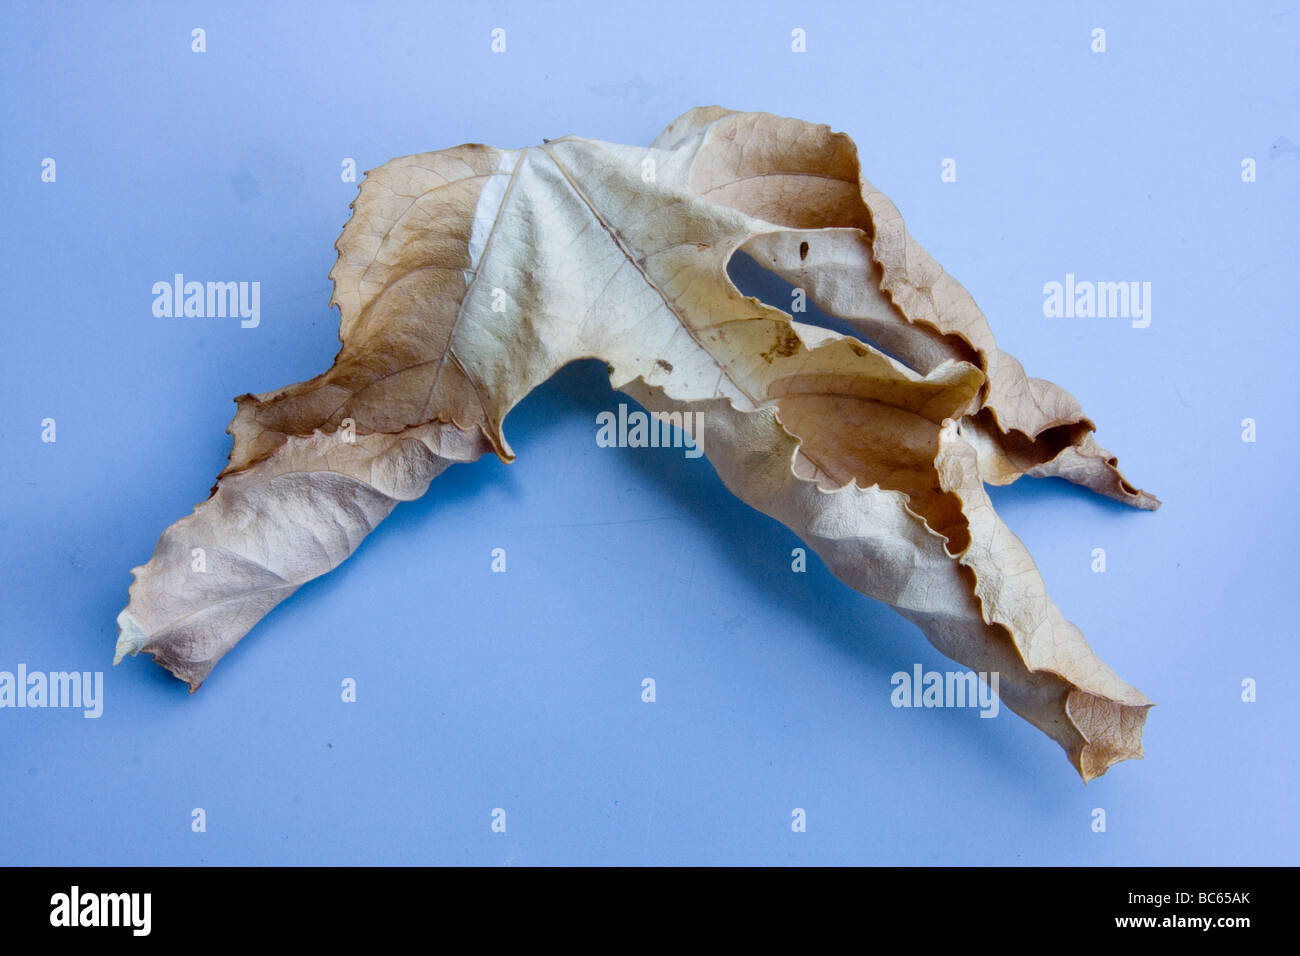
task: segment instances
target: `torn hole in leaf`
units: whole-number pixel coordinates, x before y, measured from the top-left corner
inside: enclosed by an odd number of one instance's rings
[[[767,269],[746,252],[737,250],[728,261],[727,274],[740,292],[791,315],[795,321],[825,329],[855,340],[910,368],[909,364],[872,339],[868,338],[842,318],[824,312],[803,289],[798,288],[776,273]]]
[[[963,334],[945,332],[923,319],[909,317],[884,288],[882,267],[875,257],[870,241],[863,229],[830,227],[755,234],[738,248],[759,266],[788,283],[784,301],[792,303],[795,290],[803,290],[805,301],[818,309],[807,324],[818,324],[828,317],[834,320],[827,328],[861,338],[920,374],[927,374],[946,361],[962,361],[983,368],[979,351]],[[794,317],[802,323],[805,312]]]

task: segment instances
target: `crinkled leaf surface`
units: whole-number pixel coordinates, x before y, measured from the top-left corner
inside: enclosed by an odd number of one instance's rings
[[[310,381],[238,401],[230,460],[208,500],[164,532],[151,561],[136,571],[128,606],[119,617],[118,658],[144,650],[195,690],[217,662],[261,617],[303,583],[332,569],[401,501],[417,498],[444,467],[492,452],[513,461],[502,423],[518,401],[568,362],[593,356],[608,363],[611,382],[654,412],[703,414],[702,448],[730,491],[799,534],[845,584],[896,607],[945,655],[976,671],[998,671],[1002,701],[1057,741],[1086,781],[1122,759],[1138,756],[1149,701],[1101,660],[1051,601],[1030,554],[995,514],[984,488],[1026,476],[1056,475],[1143,509],[1159,503],[1124,480],[1073,396],[1033,377],[999,347],[970,295],[909,236],[895,207],[862,177],[854,144],[822,125],[713,107],[691,110],[645,148],[570,137],[516,151],[475,144],[395,159],[367,175],[341,238],[333,276],[342,347],[331,369]],[[725,270],[740,249],[861,333],[861,339],[805,324],[736,290]],[[205,573],[191,567],[195,548],[203,548]]]

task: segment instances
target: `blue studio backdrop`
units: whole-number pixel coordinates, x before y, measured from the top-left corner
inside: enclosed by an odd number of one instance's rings
[[[1296,263],[1300,176],[1299,12],[1288,4],[930,3],[432,3],[9,3],[0,37],[0,166],[5,178],[0,440],[0,671],[101,673],[94,708],[0,708],[0,864],[673,864],[1294,864],[1297,853],[1295,542]],[[396,156],[478,141],[512,149],[568,134],[645,145],[687,108],[711,103],[826,123],[856,140],[866,176],[897,204],[915,238],[975,296],[1004,349],[1078,397],[1129,477],[1165,502],[1157,513],[1134,511],[1058,480],[1025,480],[990,494],[1035,558],[1054,600],[1116,671],[1157,702],[1146,727],[1145,755],[1084,786],[1056,744],[1008,710],[893,707],[891,674],[955,668],[902,616],[840,584],[811,553],[805,572],[792,570],[795,535],[730,496],[707,461],[671,449],[599,448],[596,416],[619,405],[600,362],[575,363],[527,398],[505,422],[518,461],[453,465],[419,502],[402,505],[338,570],[304,587],[249,633],[195,695],[143,655],[111,667],[118,611],[162,530],[202,500],[227,458],[233,397],[299,382],[327,369],[339,345],[328,274],[361,172]],[[157,317],[152,287],[175,276],[260,283],[259,319]],[[1067,279],[1139,282],[1150,320],[1049,315],[1043,287]],[[781,305],[782,284],[737,261],[740,288]]]

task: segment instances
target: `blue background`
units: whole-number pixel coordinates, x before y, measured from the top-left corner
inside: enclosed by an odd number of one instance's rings
[[[303,4],[8,4],[0,48],[4,209],[0,563],[4,610],[0,670],[105,670],[103,718],[66,710],[0,710],[0,864],[587,863],[1251,864],[1296,862],[1295,425],[1300,12],[1288,4],[843,4],[389,4]],[[893,611],[843,587],[812,557],[806,574],[790,573],[791,533],[728,495],[707,463],[670,450],[596,448],[595,414],[618,405],[598,362],[569,367],[520,405],[505,424],[519,461],[455,466],[379,528],[347,563],[278,607],[227,657],[196,696],[143,656],[109,667],[131,568],[147,561],[159,533],[203,498],[227,456],[233,395],[277,388],[325,370],[338,347],[327,276],[356,185],[339,180],[345,156],[368,170],[394,156],[477,141],[513,148],[568,134],[645,144],[686,108],[714,103],[826,122],[856,139],[867,176],[899,206],[914,236],[975,295],[1005,350],[1078,396],[1130,478],[1166,502],[1157,514],[1134,512],[1053,479],[994,491],[995,505],[1035,556],[1053,597],[1106,660],[1154,700],[1143,761],[1125,763],[1085,788],[1055,744],[1012,713],[892,709],[889,677],[895,670],[955,668]],[[173,276],[262,282],[262,323],[153,317],[151,284]],[[1044,318],[1042,285],[1066,276],[1152,282],[1152,322]],[[744,290],[780,296],[781,286],[738,267]],[[489,51],[492,27],[507,29],[507,54]],[[191,28],[207,29],[207,53],[190,52]],[[508,573],[490,573],[494,547],[507,549]],[[942,158],[957,159],[958,182],[940,182]],[[792,28],[807,30],[807,54],[790,52]],[[1106,28],[1108,52],[1090,52],[1092,28]],[[1258,182],[1241,182],[1242,157],[1257,159]],[[508,833],[490,832],[494,807],[507,809]],[[339,701],[344,677],[357,679],[358,702]],[[57,159],[57,183],[40,181],[42,158]],[[1108,551],[1107,573],[1091,573],[1092,548]],[[44,417],[57,419],[57,443],[40,442]],[[807,810],[807,833],[791,832],[792,808]],[[1245,677],[1258,681],[1258,703],[1240,701]],[[206,809],[207,832],[190,832],[193,807]],[[657,680],[658,702],[640,701],[645,676]],[[1242,443],[1244,417],[1257,419],[1258,442]],[[1095,806],[1108,811],[1107,833],[1090,829]]]

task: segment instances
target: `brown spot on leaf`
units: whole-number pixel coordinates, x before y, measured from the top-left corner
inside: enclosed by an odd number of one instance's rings
[[[801,341],[793,329],[787,326],[779,331],[777,341],[767,350],[760,355],[764,361],[770,363],[776,358],[788,357],[796,353],[801,345]]]
[[[805,260],[809,251],[809,243],[805,241],[800,243],[800,257],[801,261]]]
[[[661,368],[670,373],[674,370],[672,364],[663,359],[656,359],[656,365]]]

